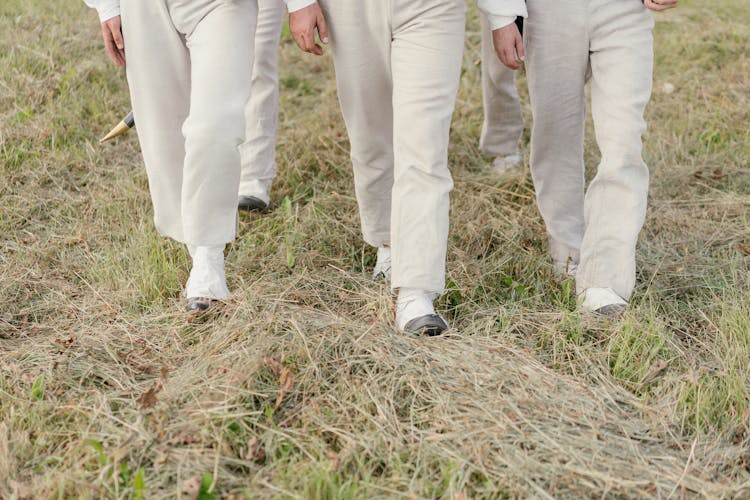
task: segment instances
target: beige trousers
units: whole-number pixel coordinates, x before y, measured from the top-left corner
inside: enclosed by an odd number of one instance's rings
[[[160,233],[182,242],[197,246],[226,244],[235,238],[237,224],[237,197],[240,175],[240,158],[238,147],[245,137],[244,109],[250,94],[254,31],[257,12],[257,0],[122,0],[121,5],[127,62],[127,74],[138,134],[144,157],[154,209],[155,224]]]
[[[529,16],[526,28],[526,64],[533,115],[531,143],[531,169],[541,213],[546,223],[552,257],[557,261],[580,261],[576,279],[579,293],[590,287],[611,288],[626,300],[630,297],[635,283],[635,247],[646,213],[649,172],[642,158],[642,138],[646,125],[643,115],[651,94],[653,59],[653,15],[637,0],[536,0],[528,3]],[[592,115],[598,144],[602,157],[596,175],[584,194],[583,136],[586,103],[585,86],[588,74],[591,80]]]
[[[524,124],[519,97],[516,86],[515,72],[503,65],[495,51],[489,24],[485,16],[481,14],[482,48],[482,83],[484,118],[480,139],[480,150],[485,154],[493,156],[507,156],[515,154],[519,151],[519,142],[524,128]]]
[[[392,245],[392,288],[407,287],[442,292],[445,282],[445,263],[449,222],[449,196],[453,183],[447,162],[449,130],[459,82],[465,25],[466,0],[320,0],[329,26],[340,102],[351,145],[351,155],[364,239],[372,246]]]
[[[283,0],[258,0],[258,15],[254,49],[255,53],[250,100],[246,107],[246,138],[240,148],[242,169],[239,195],[251,195],[268,192],[271,184],[276,175],[275,148],[278,123],[278,101],[279,97],[278,78],[279,44],[285,10]]]

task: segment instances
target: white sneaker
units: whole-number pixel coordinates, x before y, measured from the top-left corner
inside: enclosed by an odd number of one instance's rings
[[[563,280],[571,278],[575,278],[577,273],[578,268],[578,264],[569,259],[569,260],[565,262],[555,261],[553,264],[553,273],[559,280]]]
[[[373,280],[380,280],[391,281],[391,248],[387,246],[377,248],[377,259],[373,270],[372,277]]]
[[[424,334],[431,336],[439,335],[448,329],[448,325],[443,318],[436,314],[433,303],[438,294],[419,289],[407,288],[400,288],[398,294],[396,309],[396,323],[399,331],[407,333]]]
[[[242,183],[240,186],[238,201],[238,208],[243,209],[261,211],[265,211],[268,207],[270,203],[270,191],[272,180],[255,179],[251,181]]]
[[[185,294],[188,300],[198,298],[203,298],[217,300],[223,300],[229,297],[230,293],[227,286],[224,265],[224,251],[225,245],[211,246],[197,246],[187,245],[192,258],[193,266],[185,288]]]
[[[522,165],[522,158],[520,153],[515,153],[510,155],[504,156],[499,156],[494,159],[493,164],[493,169],[495,173],[500,174],[508,172],[513,172],[519,170]]]
[[[580,309],[585,312],[593,313],[604,316],[615,317],[621,316],[626,310],[628,303],[610,288],[589,288],[582,292],[579,296]]]

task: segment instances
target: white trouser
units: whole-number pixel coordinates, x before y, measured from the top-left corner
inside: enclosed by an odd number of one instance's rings
[[[480,150],[487,155],[498,156],[509,156],[517,153],[519,149],[519,142],[524,129],[524,125],[519,96],[517,91],[514,71],[506,67],[500,60],[494,48],[491,31],[486,17],[482,13],[481,18],[482,44],[482,83],[484,118],[480,139]]]
[[[257,11],[257,0],[238,0],[229,2],[221,0],[122,0],[121,5],[127,62],[127,74],[138,134],[145,161],[154,209],[155,224],[160,233],[182,242],[198,246],[226,244],[235,238],[237,223],[237,196],[240,174],[240,158],[238,147],[245,135],[244,109],[250,94],[254,33]]]
[[[546,223],[552,257],[557,261],[581,262],[576,276],[579,293],[588,288],[611,288],[623,298],[629,299],[635,284],[635,247],[646,213],[649,172],[642,158],[642,138],[646,125],[643,115],[651,93],[653,61],[653,16],[636,0],[537,0],[528,3],[529,16],[526,28],[526,64],[533,115],[531,142],[531,169],[541,213]],[[584,173],[583,150],[586,78],[590,73],[592,112],[597,141],[602,157],[596,174],[584,196]]]
[[[330,31],[340,102],[350,140],[356,192],[365,242],[373,246],[392,245],[392,288],[406,287],[442,292],[445,281],[445,263],[448,231],[449,194],[454,184],[447,163],[449,130],[459,82],[465,25],[466,0],[321,0]]]
[[[279,44],[285,9],[283,0],[258,0],[258,17],[255,35],[255,53],[250,100],[246,108],[246,140],[240,147],[242,168],[239,195],[255,195],[261,193],[268,193],[272,181],[276,176],[275,150],[278,121],[278,101],[279,97],[278,78]]]

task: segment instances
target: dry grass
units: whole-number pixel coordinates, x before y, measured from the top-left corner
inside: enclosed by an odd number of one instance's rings
[[[135,135],[100,148],[95,139],[129,107],[122,73],[107,66],[100,49],[94,16],[75,1],[4,0],[0,6],[0,228],[3,240],[0,267],[0,498],[82,497],[144,498],[181,496],[342,498],[361,497],[747,497],[750,493],[750,231],[750,135],[750,14],[743,0],[685,3],[681,10],[661,16],[657,27],[658,67],[645,152],[654,172],[651,208],[639,251],[639,284],[633,309],[620,323],[596,323],[576,315],[570,283],[554,282],[529,180],[498,180],[488,174],[476,145],[481,120],[477,31],[469,32],[462,88],[455,118],[451,159],[456,179],[449,258],[450,289],[440,306],[456,328],[443,339],[402,337],[391,328],[392,308],[389,289],[366,278],[375,254],[361,243],[344,131],[336,103],[330,60],[302,57],[286,40],[282,50],[282,109],[276,208],[270,215],[242,215],[241,235],[227,256],[235,296],[223,315],[198,326],[185,324],[178,293],[189,268],[184,250],[155,236]],[[595,165],[597,149],[588,143],[587,159]],[[659,91],[667,81],[677,88],[671,95]]]

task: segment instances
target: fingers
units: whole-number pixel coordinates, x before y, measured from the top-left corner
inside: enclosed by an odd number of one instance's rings
[[[308,42],[308,50],[306,50],[306,52],[311,53],[318,56],[322,56],[323,52],[322,48],[319,44],[315,43],[313,38],[313,42]]]
[[[503,64],[510,69],[517,70],[521,68],[520,64],[516,60],[515,51],[511,50],[504,50],[499,52],[498,51],[498,56]]]
[[[648,0],[648,3],[655,8],[659,10],[662,10],[675,7],[678,5],[678,0]]]
[[[121,26],[119,18],[115,18],[118,20],[111,25],[111,29],[113,36],[114,41],[116,46],[118,50],[124,53],[124,42],[121,30]]]
[[[521,68],[521,65],[518,59],[514,48],[511,49],[506,49],[502,54],[500,58],[503,63],[508,67],[514,70],[517,70]]]
[[[304,35],[301,33],[292,33],[292,36],[294,40],[298,46],[302,51],[307,51],[306,48],[306,44],[304,40]]]
[[[517,62],[522,63],[525,59],[525,52],[523,40],[522,36],[519,34],[516,38],[515,46],[515,50],[517,58]]]
[[[321,10],[317,18],[317,27],[318,35],[323,44],[329,44],[329,35],[327,25],[324,17]]]
[[[503,64],[511,69],[518,69],[515,67],[517,64],[513,58],[509,58],[507,51],[503,49],[496,49],[497,54],[499,58]]]
[[[102,33],[106,52],[115,65],[122,67],[125,66],[126,60],[125,55],[124,40],[122,36],[120,18],[119,16],[118,16],[102,23]]]
[[[322,48],[315,42],[314,31],[310,30],[302,33],[297,34],[294,38],[299,48],[305,52],[311,53],[317,55],[322,55],[323,53]]]
[[[644,6],[649,9],[656,11],[660,11],[676,7],[678,6],[678,0],[644,0]]]
[[[290,14],[290,30],[295,41],[300,49],[306,52],[321,56],[323,53],[322,47],[316,43],[315,32],[317,31],[323,43],[328,43],[328,29],[322,11],[317,3],[294,12]]]
[[[516,25],[512,22],[511,24],[493,31],[493,43],[497,54],[504,65],[511,69],[516,70],[521,69],[521,64],[525,56],[522,38]]]

